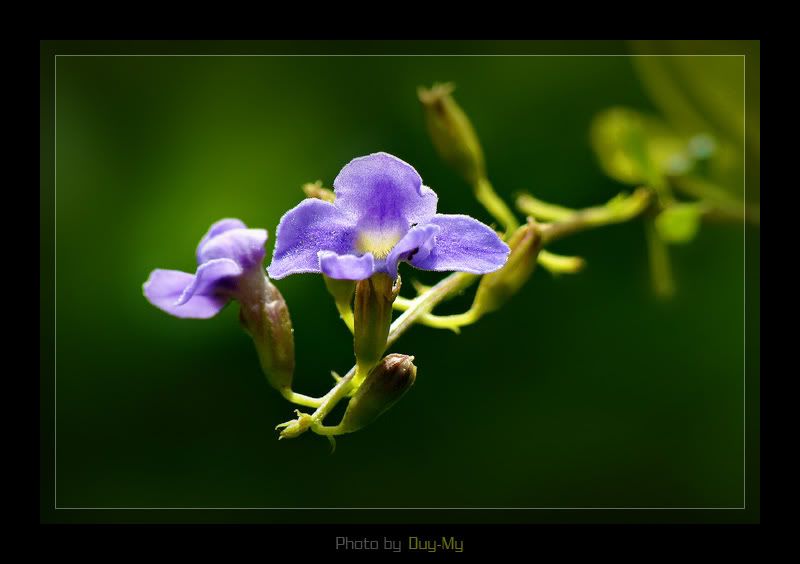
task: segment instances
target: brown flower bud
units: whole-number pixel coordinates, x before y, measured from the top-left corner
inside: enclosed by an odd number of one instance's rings
[[[395,404],[410,388],[414,383],[416,376],[416,367],[413,363],[414,357],[401,354],[390,354],[383,358],[378,365],[374,367],[350,401],[339,427],[345,433],[356,431],[370,424],[379,416]]]

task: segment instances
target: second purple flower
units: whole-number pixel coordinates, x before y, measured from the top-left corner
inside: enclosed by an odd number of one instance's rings
[[[296,273],[322,273],[334,279],[363,280],[381,271],[396,279],[399,262],[407,262],[418,269],[436,271],[456,271],[483,274],[495,271],[506,263],[510,249],[490,227],[466,215],[436,214],[438,196],[423,183],[420,176],[411,165],[387,153],[376,153],[354,159],[342,169],[334,181],[335,203],[308,198],[283,215],[277,228],[276,241],[272,262],[268,268],[269,275],[276,280]]]

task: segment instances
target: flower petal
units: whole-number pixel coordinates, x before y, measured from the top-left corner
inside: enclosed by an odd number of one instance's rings
[[[228,302],[228,298],[223,296],[195,294],[189,301],[182,305],[176,303],[186,288],[193,283],[195,276],[185,272],[171,270],[155,269],[143,286],[143,293],[149,302],[160,309],[176,317],[204,319],[212,317],[218,313]]]
[[[356,220],[366,220],[377,225],[389,224],[399,220],[403,221],[407,227],[415,223],[427,223],[436,212],[438,197],[430,188],[422,185],[421,177],[411,165],[392,155],[380,152],[352,160],[340,172],[333,183],[336,196],[335,205]]]
[[[243,271],[242,267],[233,260],[227,258],[211,259],[199,266],[193,281],[185,289],[175,304],[179,306],[186,304],[196,295],[211,296],[223,294],[233,290],[235,285],[235,278],[241,275]]]
[[[232,229],[246,229],[247,227],[241,220],[233,218],[225,218],[214,223],[203,237],[197,247],[196,254],[199,265],[203,262],[200,258],[200,253],[207,241],[216,236]]]
[[[362,280],[370,277],[375,272],[375,262],[372,253],[367,253],[361,256],[351,255],[339,255],[334,252],[328,251],[319,251],[319,259],[321,271],[330,278],[349,280]]]
[[[233,228],[216,235],[206,241],[198,253],[198,262],[202,264],[214,259],[230,259],[239,265],[245,270],[260,264],[263,260],[266,253],[264,246],[267,239],[267,230],[261,229]]]
[[[352,253],[355,234],[353,223],[335,205],[318,199],[308,198],[283,215],[276,230],[276,241],[272,261],[268,268],[269,276],[277,280],[294,273],[320,273],[319,251],[332,251],[341,255]]]
[[[386,259],[386,269],[389,275],[393,278],[397,278],[397,272],[399,261],[407,261],[413,258],[420,260],[427,258],[431,251],[435,243],[435,235],[439,233],[441,229],[438,225],[432,224],[421,226],[416,226],[410,229],[406,234],[394,247],[388,255]]]
[[[506,263],[510,249],[490,227],[466,215],[453,215],[437,214],[430,222],[442,229],[435,237],[435,243],[427,257],[415,256],[411,258],[410,263],[420,269],[438,271],[458,271],[479,274],[483,274],[497,270]]]

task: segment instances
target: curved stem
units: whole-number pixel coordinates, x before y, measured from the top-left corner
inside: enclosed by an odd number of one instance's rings
[[[319,435],[328,436],[332,436],[344,434],[347,432],[342,429],[342,425],[340,424],[333,426],[328,426],[321,424],[316,424],[312,426],[312,431]]]
[[[321,424],[324,419],[328,414],[338,403],[342,399],[348,394],[352,386],[353,380],[357,372],[355,365],[322,399],[321,403],[316,410],[311,416],[314,425]]]
[[[457,320],[454,322],[448,320],[448,318],[458,318],[466,315],[470,312],[466,312],[455,316],[440,316],[429,313],[422,316],[417,320],[417,323],[423,325],[434,328],[443,329],[448,329],[458,333],[460,332],[458,327],[469,323],[461,323]],[[394,309],[403,312],[414,306],[414,300],[402,297],[398,297],[393,305]]]
[[[626,221],[638,216],[646,210],[651,203],[652,193],[648,188],[637,188],[631,195],[619,195],[604,205],[577,210],[570,216],[554,223],[544,224],[542,232],[544,245],[548,244],[556,240],[594,227],[598,227]]]
[[[579,272],[585,267],[585,261],[580,257],[559,255],[543,249],[538,252],[537,260],[538,264],[553,274],[561,274],[566,273],[571,274]]]
[[[507,236],[519,227],[519,223],[511,209],[507,205],[504,200],[497,195],[488,179],[484,177],[479,179],[474,186],[475,197],[486,209],[505,229]]]
[[[476,275],[457,272],[448,276],[432,287],[429,291],[415,299],[413,306],[402,314],[392,323],[387,341],[386,348],[390,346],[421,317],[429,312],[436,305],[453,293],[459,291],[477,279]],[[357,367],[353,366],[334,386],[327,394],[320,399],[313,414],[301,414],[297,419],[277,426],[284,428],[281,434],[281,438],[293,438],[311,429],[314,433],[332,435],[337,426],[329,427],[322,425],[323,420],[338,403],[347,396],[352,389],[357,373]]]
[[[517,207],[522,213],[535,219],[544,222],[559,221],[567,219],[578,211],[564,206],[548,203],[538,199],[529,194],[524,193],[519,195],[516,200]]]
[[[413,305],[396,319],[391,325],[387,343],[387,348],[393,344],[409,327],[431,311],[433,307],[448,297],[451,293],[455,293],[465,288],[477,279],[478,275],[460,272],[456,272],[444,278],[426,292],[413,300]]]
[[[317,398],[297,393],[288,388],[285,388],[280,391],[284,398],[286,398],[289,402],[306,407],[313,407],[315,408],[322,404],[322,398]]]
[[[393,304],[393,308],[400,311],[405,311],[412,307],[415,299],[406,298],[401,296],[398,296]]]
[[[650,263],[651,275],[654,291],[658,296],[666,298],[671,297],[675,292],[675,288],[668,249],[666,244],[659,236],[655,226],[655,222],[653,218],[648,218],[645,223],[646,236],[648,247]]]

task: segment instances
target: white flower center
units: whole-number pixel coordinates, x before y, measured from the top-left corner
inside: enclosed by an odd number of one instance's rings
[[[383,259],[387,257],[390,252],[402,237],[403,233],[398,230],[362,230],[359,235],[356,242],[356,247],[359,252],[364,253],[371,252],[376,259]]]

